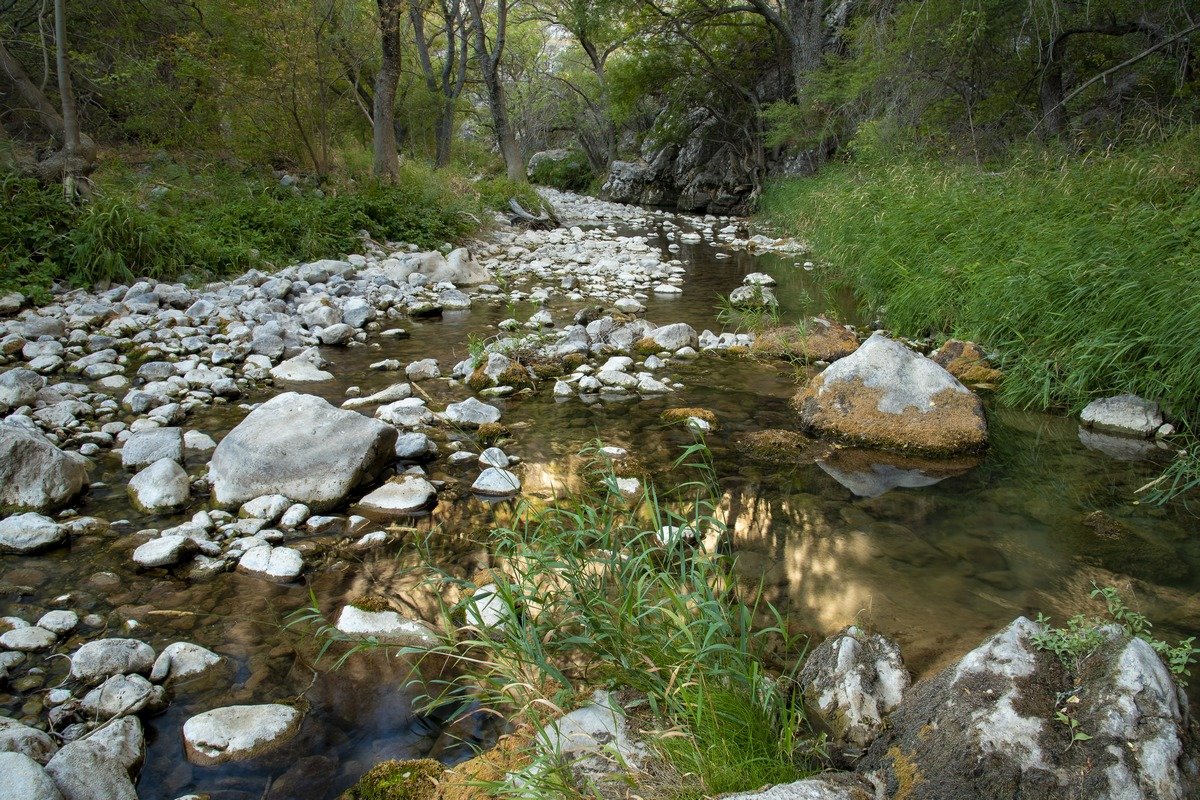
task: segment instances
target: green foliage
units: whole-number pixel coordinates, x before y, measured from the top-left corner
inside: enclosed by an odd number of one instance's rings
[[[1174,645],[1153,636],[1151,623],[1142,613],[1129,609],[1114,587],[1099,587],[1094,584],[1090,597],[1104,600],[1107,618],[1079,614],[1068,620],[1066,628],[1051,628],[1047,617],[1040,613],[1035,621],[1046,627],[1045,633],[1033,635],[1033,642],[1038,648],[1055,653],[1069,669],[1074,671],[1107,640],[1100,629],[1106,624],[1117,623],[1132,637],[1140,638],[1152,647],[1159,655],[1177,681],[1184,686],[1191,675],[1190,666],[1196,662],[1200,649],[1194,646],[1195,637],[1187,637]]]
[[[566,158],[559,160],[543,160],[531,174],[530,179],[533,183],[568,191],[581,191],[586,189],[596,177],[593,173],[584,153],[572,150]]]
[[[692,776],[679,796],[696,797],[798,779],[808,772],[811,752],[799,699],[789,690],[791,676],[771,677],[769,663],[799,664],[797,648],[783,621],[769,605],[739,596],[727,564],[682,542],[659,542],[658,531],[668,524],[706,533],[720,527],[713,515],[711,467],[707,450],[700,444],[685,451],[681,461],[698,476],[679,487],[670,501],[650,491],[642,509],[631,509],[618,490],[614,473],[598,465],[591,484],[600,488],[545,508],[522,505],[516,525],[489,533],[497,564],[512,564],[517,570],[494,570],[489,578],[495,585],[493,602],[506,611],[497,627],[479,630],[440,651],[465,668],[467,675],[442,683],[443,691],[429,703],[452,702],[467,689],[491,707],[506,709],[539,726],[548,723],[547,709],[555,710],[580,690],[603,682],[613,688],[630,687],[642,695],[654,723],[684,734],[662,739],[662,750],[681,775]],[[457,581],[466,599],[444,612],[449,618],[475,620],[474,586],[439,573],[436,581]],[[764,627],[754,626],[757,615],[774,621]]]
[[[1200,488],[1200,444],[1193,433],[1185,433],[1186,445],[1178,451],[1175,457],[1158,478],[1140,489],[1139,493],[1146,492],[1146,502],[1156,505],[1164,505],[1178,498],[1183,498],[1195,489]]]
[[[502,175],[483,179],[476,182],[475,188],[479,195],[484,209],[508,212],[510,198],[516,198],[524,208],[532,213],[537,214],[542,207],[542,200],[534,188],[527,183],[512,181]]]
[[[855,288],[864,307],[902,334],[951,336],[983,342],[998,352],[1006,375],[1001,399],[1018,406],[1079,408],[1094,397],[1129,391],[1158,400],[1178,415],[1200,413],[1200,340],[1184,334],[1200,313],[1200,176],[1194,154],[1200,143],[1200,130],[1191,130],[1161,145],[1081,160],[1031,152],[1002,169],[989,171],[969,166],[948,166],[914,159],[864,166],[841,164],[812,179],[784,181],[768,187],[763,202],[765,215],[782,228],[803,236],[833,265],[835,279]]]
[[[29,289],[44,294],[55,279],[85,286],[103,280],[126,282],[142,276],[157,279],[231,275],[253,267],[269,269],[361,249],[360,229],[379,241],[410,242],[429,249],[460,240],[478,228],[482,215],[481,196],[471,190],[469,182],[450,173],[436,173],[421,165],[405,164],[400,181],[394,185],[367,180],[328,184],[323,188],[281,187],[272,175],[242,174],[220,167],[203,167],[194,174],[180,165],[159,166],[151,177],[117,169],[99,177],[96,200],[77,209],[60,200],[61,191],[11,176],[0,178],[0,195],[6,199],[6,213],[0,221],[0,256],[6,265],[0,287]]]
[[[758,333],[768,328],[777,326],[780,321],[780,310],[777,302],[767,302],[761,286],[754,284],[749,302],[736,304],[726,295],[718,295],[716,319],[723,327],[741,331]]]

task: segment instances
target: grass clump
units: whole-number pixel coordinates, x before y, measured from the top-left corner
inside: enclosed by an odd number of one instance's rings
[[[488,706],[534,729],[542,729],[593,687],[606,687],[622,695],[639,732],[656,751],[659,767],[628,778],[650,782],[635,788],[639,794],[686,798],[708,796],[801,779],[815,768],[800,700],[790,688],[802,651],[777,613],[754,592],[739,588],[723,559],[681,542],[663,545],[657,536],[664,525],[688,526],[701,531],[717,530],[709,453],[701,444],[687,449],[676,467],[695,474],[666,499],[649,487],[644,505],[631,509],[617,488],[615,475],[596,457],[597,487],[549,506],[522,505],[513,525],[490,532],[489,544],[503,568],[490,571],[494,599],[510,611],[491,627],[467,628],[445,652],[465,667],[465,676],[445,681],[439,698],[452,702],[467,690]],[[578,796],[578,788],[560,762],[534,759],[538,796]],[[476,620],[470,585],[460,581],[465,599],[446,614]],[[522,790],[498,780],[490,789],[496,794],[518,795]],[[454,578],[439,573],[438,583]]]
[[[1017,406],[1078,408],[1096,396],[1130,392],[1158,400],[1177,413],[1194,419],[1200,411],[1200,339],[1189,334],[1200,314],[1200,163],[1195,159],[1200,131],[1192,130],[1169,141],[1133,151],[1080,159],[1031,152],[998,170],[917,160],[832,166],[816,177],[776,182],[763,195],[763,214],[781,229],[805,236],[830,264],[833,276],[856,289],[868,314],[880,314],[888,326],[907,336],[936,335],[978,341],[999,352],[1005,378],[1000,397]]]

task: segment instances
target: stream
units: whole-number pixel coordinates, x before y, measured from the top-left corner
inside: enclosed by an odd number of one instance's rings
[[[766,597],[816,643],[851,622],[896,639],[915,678],[930,675],[1021,614],[1047,613],[1060,625],[1071,614],[1103,610],[1087,596],[1093,585],[1118,587],[1129,604],[1149,617],[1161,639],[1200,635],[1200,546],[1196,518],[1181,504],[1161,508],[1133,503],[1137,489],[1160,474],[1161,463],[1115,457],[1083,442],[1076,419],[1002,408],[987,400],[991,447],[976,466],[878,493],[878,484],[897,474],[887,460],[863,454],[787,463],[750,458],[735,445],[745,432],[798,427],[787,401],[813,372],[777,362],[706,353],[671,365],[670,375],[685,387],[660,397],[554,399],[546,381],[531,394],[486,401],[500,408],[513,439],[503,449],[519,458],[523,495],[548,499],[572,483],[581,449],[594,440],[627,449],[661,476],[693,438],[686,428],[661,421],[670,406],[711,409],[720,424],[709,436],[720,493],[718,504],[738,576],[765,589]],[[416,579],[413,539],[430,533],[447,571],[465,577],[490,565],[488,527],[510,514],[514,501],[485,502],[466,491],[444,492],[432,512],[395,528],[387,544],[369,550],[319,536],[288,543],[306,554],[306,572],[296,583],[276,583],[236,571],[194,581],[167,570],[138,571],[130,559],[140,529],[183,523],[204,506],[200,500],[174,516],[147,517],[131,507],[118,454],[97,455],[92,490],[73,506],[80,514],[127,521],[112,534],[75,537],[68,546],[34,556],[0,556],[0,587],[31,587],[32,592],[0,594],[0,614],[32,619],[56,607],[99,616],[105,626],[79,629],[57,649],[69,654],[82,642],[103,635],[141,638],[157,648],[184,639],[226,656],[226,665],[179,689],[165,712],[144,719],[148,749],[137,787],[142,798],[170,798],[201,791],[223,800],[269,797],[334,798],[379,760],[431,756],[453,764],[493,734],[484,725],[453,728],[417,712],[411,664],[381,653],[354,657],[340,671],[312,670],[313,644],[284,626],[289,614],[310,605],[310,592],[328,618],[357,597],[382,596],[412,617],[436,618],[437,592]],[[618,235],[644,235],[684,267],[681,295],[648,294],[645,319],[719,331],[717,303],[754,271],[773,275],[784,321],[827,311],[861,324],[851,295],[823,287],[820,266],[808,271],[796,255],[750,252],[706,239],[666,252],[674,238],[658,226],[640,230],[618,223]],[[495,337],[502,319],[524,320],[544,306],[561,328],[584,304],[554,294],[546,305],[477,300],[470,310],[402,321],[408,338],[370,336],[366,346],[320,349],[335,380],[300,387],[277,385],[240,401],[254,403],[289,389],[318,394],[339,406],[353,385],[366,395],[396,382],[396,376],[368,369],[378,360],[435,358],[445,367],[466,358],[470,341]],[[179,729],[188,717],[219,705],[302,700],[309,707],[300,735],[281,753],[245,764],[199,767],[186,760]],[[65,680],[68,660],[52,657],[17,668],[0,692],[0,715],[45,720],[46,691]],[[203,408],[183,424],[219,440],[247,415],[237,403]],[[467,486],[478,470],[451,466],[443,457],[426,466],[430,479]],[[468,389],[437,380],[421,383],[433,409],[466,397]],[[697,219],[670,216],[684,230],[705,228]],[[191,475],[203,474],[203,459],[185,464]],[[518,286],[546,284],[516,275]]]

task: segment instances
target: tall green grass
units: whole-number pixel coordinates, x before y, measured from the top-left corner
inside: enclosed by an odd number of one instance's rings
[[[0,174],[0,199],[5,209],[0,218],[0,290],[21,289],[45,300],[55,279],[85,287],[102,280],[123,282],[142,277],[166,280],[187,276],[198,279],[236,274],[250,268],[273,269],[297,262],[362,251],[361,230],[379,241],[401,241],[429,248],[461,240],[484,225],[488,211],[507,207],[507,188],[487,179],[475,183],[453,171],[438,172],[409,161],[395,185],[348,177],[315,186],[282,187],[271,173],[243,173],[216,164],[194,168],[168,163],[137,171],[117,164],[99,173],[94,201],[77,208],[62,201],[61,191],[12,174]]]
[[[969,337],[996,351],[1007,374],[1001,398],[1016,406],[1078,408],[1097,396],[1130,391],[1159,401],[1175,414],[1194,421],[1200,409],[1200,162],[1200,130],[1133,152],[1066,157],[1032,152],[997,170],[916,160],[837,165],[812,178],[781,181],[766,188],[763,215],[778,226],[808,239],[838,281],[853,286],[867,309],[901,334]]]

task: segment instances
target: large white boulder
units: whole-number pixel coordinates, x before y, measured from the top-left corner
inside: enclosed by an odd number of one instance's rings
[[[278,704],[232,706],[215,709],[189,718],[183,725],[183,735],[187,758],[194,764],[205,766],[248,760],[278,747],[293,737],[299,729],[303,717],[298,710],[290,706]]]
[[[436,488],[426,479],[416,476],[401,476],[384,484],[364,497],[357,505],[365,513],[383,516],[404,516],[419,513],[436,504],[437,498]]]
[[[1157,403],[1131,394],[1125,394],[1093,401],[1081,412],[1081,420],[1086,427],[1134,436],[1147,437],[1152,436],[1164,423],[1161,411]]]
[[[186,472],[175,460],[163,458],[144,468],[131,479],[127,487],[128,493],[134,506],[146,513],[164,513],[178,508],[187,503],[190,495],[190,481]]]
[[[53,520],[40,514],[30,512],[23,514],[17,514],[0,520],[0,553],[30,553],[52,547],[66,540],[68,536],[67,529]]]
[[[320,397],[287,392],[268,401],[252,412],[219,443],[209,466],[214,501],[224,507],[236,507],[261,495],[280,494],[320,512],[338,505],[359,484],[374,479],[385,465],[393,461],[396,429],[352,411],[339,410]]]
[[[40,434],[8,425],[0,425],[0,510],[35,511],[54,510],[63,506],[86,486],[88,461],[77,454],[62,451]]]
[[[3,777],[0,781],[0,800],[64,800],[54,782],[41,765],[23,753],[15,752],[0,752],[0,773]]]

